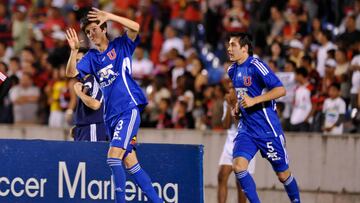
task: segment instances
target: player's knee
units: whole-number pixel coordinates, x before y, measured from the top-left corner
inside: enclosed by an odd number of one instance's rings
[[[291,174],[292,173],[288,170],[287,170],[283,172],[278,172],[277,175],[280,182],[284,182],[288,179]]]
[[[108,152],[108,156],[106,157],[111,158],[115,158],[120,159],[122,160],[126,151],[124,149],[116,147],[110,147],[109,151]]]
[[[248,169],[248,162],[249,164],[248,160],[242,157],[238,157],[240,158],[236,158],[233,163],[233,169],[235,172],[239,172],[244,171]]]
[[[131,152],[133,153],[129,153],[124,159],[125,166],[126,168],[130,168],[137,164],[138,162],[135,152]]]

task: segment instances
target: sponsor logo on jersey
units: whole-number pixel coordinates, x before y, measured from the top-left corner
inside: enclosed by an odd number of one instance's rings
[[[111,85],[114,80],[115,82],[115,80],[119,74],[118,73],[113,71],[112,68],[113,68],[113,64],[110,64],[108,65],[97,72],[97,74],[99,78],[100,85],[101,87],[105,87]]]

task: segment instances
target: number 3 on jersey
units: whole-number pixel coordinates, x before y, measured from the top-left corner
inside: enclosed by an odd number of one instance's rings
[[[119,134],[123,126],[123,120],[120,120],[117,125],[115,129],[114,136],[113,135],[113,140],[121,140],[121,136],[120,138]]]

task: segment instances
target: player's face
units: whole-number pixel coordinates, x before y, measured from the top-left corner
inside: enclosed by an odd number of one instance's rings
[[[244,56],[244,50],[245,48],[240,46],[239,41],[240,40],[234,37],[231,37],[229,42],[229,46],[227,50],[230,61],[235,62],[241,60]]]
[[[85,33],[90,40],[96,45],[99,45],[104,37],[106,38],[106,34],[105,36],[106,31],[101,29],[99,25],[95,23],[92,23],[88,25],[85,30]]]

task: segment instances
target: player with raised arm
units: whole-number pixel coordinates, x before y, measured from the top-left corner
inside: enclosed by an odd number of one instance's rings
[[[159,197],[152,185],[151,180],[147,174],[141,167],[138,162],[134,149],[134,138],[140,125],[140,112],[147,104],[147,100],[141,89],[131,76],[132,66],[131,60],[133,52],[140,41],[138,34],[140,28],[138,23],[126,18],[94,8],[88,13],[87,18],[83,18],[81,22],[81,27],[85,34],[96,47],[96,49],[90,49],[86,55],[76,64],[76,57],[80,44],[77,34],[74,29],[69,28],[66,34],[68,43],[71,49],[71,52],[66,69],[66,73],[68,77],[83,77],[88,74],[93,75],[99,83],[104,96],[104,119],[109,135],[111,136],[107,162],[112,171],[115,187],[115,203],[125,203],[125,183],[126,179],[123,165],[123,161],[127,170],[149,199],[155,203],[161,203],[163,202]],[[119,23],[125,27],[127,31],[122,36],[118,37],[111,41],[107,37],[107,30],[106,21],[109,20]]]
[[[262,156],[269,161],[279,179],[284,185],[286,191],[292,203],[300,203],[300,197],[297,183],[289,168],[289,163],[287,153],[285,147],[285,138],[276,110],[276,106],[275,99],[285,95],[286,91],[282,84],[270,68],[261,60],[252,56],[252,45],[251,38],[248,34],[242,33],[233,33],[230,37],[228,51],[229,58],[233,63],[228,69],[228,74],[232,81],[237,95],[238,100],[234,109],[234,114],[237,115],[241,114],[238,127],[238,134],[234,141],[235,143],[233,153],[233,168],[236,176],[246,196],[251,203],[259,203],[260,200],[256,191],[256,185],[248,170],[249,161],[253,159],[254,155],[260,150]]]

